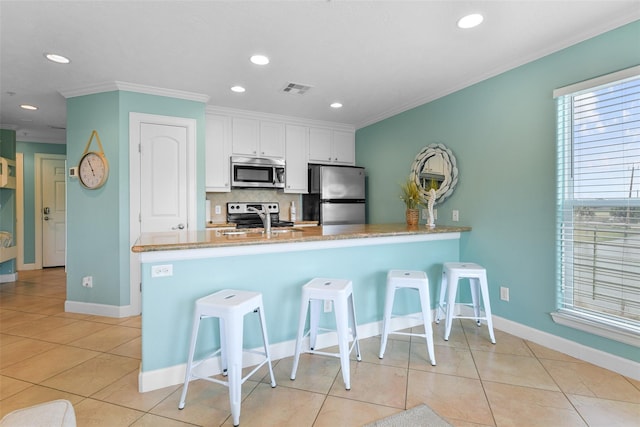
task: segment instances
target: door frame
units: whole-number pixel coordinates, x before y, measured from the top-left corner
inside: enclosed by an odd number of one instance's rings
[[[139,254],[133,253],[130,249],[135,243],[141,234],[140,213],[140,147],[140,129],[142,124],[151,124],[186,127],[187,133],[187,198],[188,220],[187,229],[193,229],[197,224],[197,209],[196,134],[197,123],[196,119],[129,112],[129,190],[130,196],[129,205],[130,227],[129,244],[130,262],[129,266],[130,288],[130,306],[132,311],[131,315],[141,314],[141,280]]]
[[[66,166],[67,155],[56,154],[34,153],[34,160],[35,175],[34,190],[34,205],[35,213],[34,211],[35,249],[35,256],[34,269],[42,269],[43,245],[42,240],[43,236],[42,227],[42,179],[42,164],[43,160],[65,160],[65,172]],[[66,265],[67,242],[68,235],[65,238],[65,263]],[[65,205],[66,203],[67,180],[65,180]],[[67,220],[67,214],[65,209],[65,224]]]

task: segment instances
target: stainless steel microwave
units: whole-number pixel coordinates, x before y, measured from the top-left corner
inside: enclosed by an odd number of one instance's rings
[[[231,186],[238,188],[285,188],[285,163],[284,159],[261,158],[241,157],[231,157]]]

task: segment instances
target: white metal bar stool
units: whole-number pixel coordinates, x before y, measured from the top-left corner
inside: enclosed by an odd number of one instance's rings
[[[178,409],[184,409],[189,382],[194,379],[201,379],[227,386],[229,390],[231,412],[234,426],[238,427],[241,409],[241,387],[244,382],[264,365],[268,365],[271,382],[271,386],[275,387],[276,383],[272,368],[263,307],[262,294],[258,292],[235,290],[223,290],[196,300],[190,346],[184,385]],[[264,351],[246,351],[265,356],[265,359],[243,378],[242,376],[243,337],[244,321],[244,315],[254,312],[259,314],[264,347]],[[194,362],[194,358],[200,321],[212,317],[219,317],[220,341],[220,348],[199,361]],[[227,375],[229,381],[223,381],[207,376],[199,376],[192,371],[200,364],[220,354],[223,373]]]
[[[413,336],[417,336],[426,338],[427,351],[432,365],[436,366],[436,360],[434,354],[434,347],[431,321],[431,308],[428,279],[425,271],[394,270],[390,270],[387,275],[386,292],[382,334],[379,358],[383,358],[387,343],[388,335],[392,334]],[[394,332],[391,327],[391,318],[401,316],[392,314],[395,294],[395,291],[402,288],[416,289],[419,293],[419,298],[421,306],[421,316],[424,326],[424,334],[411,333],[405,332]]]
[[[355,346],[357,361],[361,360],[356,321],[355,308],[353,299],[352,284],[351,280],[337,279],[314,278],[302,287],[302,296],[297,339],[294,360],[290,380],[295,380],[301,352],[331,356],[340,358],[342,374],[346,389],[350,391],[350,372],[349,355]],[[332,300],[335,309],[336,329],[338,339],[339,353],[328,353],[315,350],[317,334],[318,330],[328,330],[319,327],[319,321],[321,305],[324,300]],[[302,351],[302,341],[308,334],[310,338],[309,350]],[[305,334],[306,319],[310,306],[309,323],[309,329]],[[349,328],[353,337],[353,344],[349,348]]]
[[[479,265],[474,263],[463,263],[453,262],[443,264],[443,269],[440,290],[439,303],[436,312],[436,322],[438,324],[444,312],[446,318],[444,339],[448,341],[452,325],[453,317],[457,318],[474,319],[479,327],[482,320],[486,320],[491,341],[494,345],[496,343],[493,329],[487,278],[486,269]],[[472,305],[474,312],[474,316],[455,315],[456,296],[458,288],[458,283],[460,279],[468,279],[469,281],[472,298]],[[479,293],[481,294],[484,311],[484,316],[481,316]],[[463,305],[468,305],[470,304],[459,303]]]

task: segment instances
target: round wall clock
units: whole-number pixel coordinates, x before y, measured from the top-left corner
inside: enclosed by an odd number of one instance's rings
[[[96,152],[91,152],[85,153],[82,157],[79,164],[79,178],[82,185],[88,189],[96,189],[101,187],[106,182],[108,175],[108,163],[106,158],[103,153]]]
[[[108,177],[109,168],[107,160],[103,150],[99,136],[96,130],[93,131],[80,160],[78,167],[78,176],[81,184],[88,189],[97,189],[104,185]],[[95,136],[99,147],[99,151],[89,151],[91,143]]]

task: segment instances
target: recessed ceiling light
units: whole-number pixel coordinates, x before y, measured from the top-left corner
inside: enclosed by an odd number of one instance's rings
[[[49,60],[53,62],[62,64],[66,64],[70,63],[70,59],[61,55],[56,54],[52,53],[45,53],[44,56]]]
[[[336,109],[342,108],[343,105],[342,104],[338,102],[333,102],[335,103],[330,104],[330,107]]]
[[[238,93],[242,93],[246,91],[246,89],[244,87],[236,85],[236,86],[231,87],[231,91]]]
[[[267,65],[269,62],[269,58],[263,55],[252,55],[250,59],[252,63],[256,64],[257,65]]]
[[[484,18],[481,14],[469,14],[459,19],[457,23],[458,27],[462,29],[469,29],[477,26],[482,23]]]
[[[29,110],[33,111],[38,109],[38,107],[28,104],[21,104],[20,106],[22,109]]]

